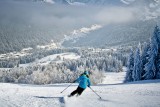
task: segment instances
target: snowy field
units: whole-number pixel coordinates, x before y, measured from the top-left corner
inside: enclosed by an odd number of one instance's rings
[[[117,84],[111,84],[111,79],[107,79],[105,80],[110,80],[109,84],[100,84],[92,87],[102,98],[103,99],[99,99],[88,87],[81,96],[77,97],[67,98],[66,96],[74,90],[77,86],[77,84],[75,84],[70,87],[65,91],[61,93],[62,90],[68,86],[68,84],[64,84],[42,85],[32,85],[16,84],[4,83],[0,83],[0,107],[97,107],[149,107],[160,107],[160,80],[143,81],[139,82],[130,83],[126,84],[121,83],[120,84],[121,78],[124,74],[125,73],[120,73],[118,79],[116,79],[116,81],[120,80]],[[117,76],[118,73],[109,73],[108,76],[113,77]],[[112,82],[115,83],[115,81]]]
[[[22,67],[26,67],[32,65],[36,65],[34,64],[38,65],[36,64],[42,65],[46,65],[52,62],[59,63],[63,62],[64,59],[71,60],[75,59],[79,59],[81,57],[75,53],[71,53],[67,52],[69,53],[63,53],[50,55],[43,58],[35,61],[35,62],[25,64],[21,64],[18,66]]]

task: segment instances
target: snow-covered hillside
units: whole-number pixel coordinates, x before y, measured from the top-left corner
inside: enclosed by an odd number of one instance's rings
[[[37,65],[35,64],[40,65],[46,65],[52,62],[59,63],[63,62],[64,59],[71,60],[75,59],[79,59],[81,57],[75,53],[62,53],[60,54],[55,54],[47,56],[41,59],[35,61],[35,62],[24,64],[20,64],[20,67],[26,67],[32,65]]]
[[[97,86],[91,86],[102,98],[103,99],[99,99],[88,87],[81,96],[77,97],[67,98],[66,96],[76,89],[77,85],[78,84],[75,84],[68,88],[65,92],[61,94],[61,91],[69,85],[70,84],[64,84],[42,85],[32,85],[16,84],[4,83],[0,83],[0,107],[96,107],[94,106],[101,107],[118,107],[116,106],[123,107],[159,107],[160,105],[159,99],[160,97],[160,80],[152,80],[150,81],[146,81],[136,82],[125,84],[121,83],[115,84],[108,84],[108,83],[96,85]],[[123,73],[118,74],[123,76]],[[109,76],[116,76],[113,74]]]

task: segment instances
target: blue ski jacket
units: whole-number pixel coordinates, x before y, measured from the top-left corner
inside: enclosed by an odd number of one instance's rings
[[[76,82],[80,83],[79,84],[79,88],[80,87],[84,89],[86,89],[88,85],[89,88],[91,84],[91,83],[89,78],[84,74],[82,75],[77,79],[76,78]]]

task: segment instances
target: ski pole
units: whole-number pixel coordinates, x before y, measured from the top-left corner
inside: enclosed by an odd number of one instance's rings
[[[61,93],[62,93],[69,87],[74,83],[72,83],[66,87]]]
[[[103,99],[99,96],[101,95],[99,95],[90,87],[89,88],[101,99]]]

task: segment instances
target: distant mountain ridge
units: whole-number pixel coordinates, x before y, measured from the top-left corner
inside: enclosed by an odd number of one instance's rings
[[[86,5],[90,5],[97,6],[95,5],[102,6],[110,5],[113,6],[143,6],[151,8],[159,7],[160,5],[160,1],[158,0],[13,0],[16,1],[30,1],[39,2],[43,2],[53,4],[57,4],[70,5],[81,4]]]
[[[73,5],[71,4],[78,3],[88,5],[103,5],[101,6],[110,5],[122,5],[120,6],[129,5],[140,5],[142,4],[146,6],[151,7],[156,6],[160,4],[160,1],[158,0],[33,0],[36,1],[43,1],[48,3],[57,4],[65,4],[69,5],[67,4]]]
[[[78,4],[93,5],[97,5],[101,6],[110,5],[125,5],[125,3],[124,3],[120,0],[14,0],[17,1],[30,1],[39,2],[43,2],[52,4],[56,4],[71,5]]]
[[[42,0],[49,3],[52,3],[55,4],[53,3],[58,4],[62,4],[69,5],[69,3],[65,0]]]
[[[124,5],[124,3],[119,0],[68,0],[68,2],[72,3],[76,2],[83,3],[87,5],[103,5],[101,6],[108,5]]]

